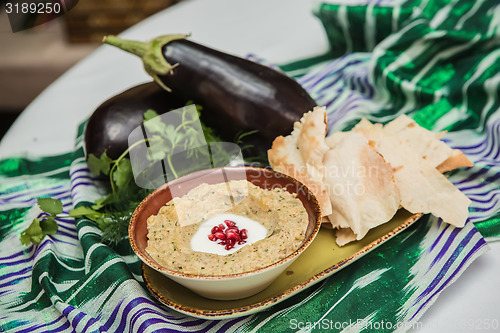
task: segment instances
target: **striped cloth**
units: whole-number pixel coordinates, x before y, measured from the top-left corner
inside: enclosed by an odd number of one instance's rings
[[[448,130],[444,140],[452,147],[462,149],[475,164],[473,168],[464,168],[451,173],[449,179],[472,200],[469,219],[464,228],[458,229],[428,216],[333,276],[269,309],[247,317],[218,321],[201,320],[180,314],[161,305],[146,292],[142,281],[139,262],[126,241],[113,248],[100,243],[100,230],[89,220],[58,219],[59,229],[56,235],[46,237],[37,247],[20,245],[19,235],[40,212],[35,204],[38,197],[52,197],[62,200],[66,214],[72,206],[101,197],[104,191],[90,174],[83,157],[82,125],[76,140],[74,153],[35,159],[12,158],[0,161],[0,331],[13,332],[205,332],[243,332],[326,331],[359,332],[404,331],[418,324],[418,320],[444,289],[454,282],[475,259],[487,250],[487,241],[498,240],[500,235],[500,103],[499,99],[500,67],[500,10],[495,1],[381,1],[358,5],[320,4],[314,10],[325,26],[332,48],[328,56],[303,61],[281,67],[302,84],[320,105],[327,105],[330,132],[349,129],[362,117],[385,123],[402,113],[408,114],[424,127],[435,131]]]

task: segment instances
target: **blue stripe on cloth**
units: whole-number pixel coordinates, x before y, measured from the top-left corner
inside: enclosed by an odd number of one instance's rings
[[[421,294],[419,294],[414,303],[415,304],[420,303],[425,296],[432,292],[441,281],[455,261],[459,256],[463,248],[471,241],[472,237],[479,232],[475,229],[471,229],[464,239],[460,241],[459,245],[454,248],[450,246],[453,242],[458,234],[460,233],[460,229],[454,228],[451,233],[446,242],[432,261],[429,270],[436,262],[441,261],[445,254],[449,255],[449,258],[443,263],[441,263],[442,267],[432,280],[428,286]],[[453,251],[450,255],[450,247]],[[478,245],[476,244],[474,247]]]
[[[76,328],[85,317],[86,315],[82,312],[78,312],[71,321],[71,326],[76,329]]]
[[[444,226],[442,231],[432,244],[429,249],[429,252],[432,252],[435,247],[440,241],[443,236],[447,231],[447,229],[451,226],[448,224],[444,225]],[[443,223],[439,223],[438,227],[441,227]],[[441,219],[440,222],[442,221]]]
[[[474,254],[486,245],[486,241],[482,237],[474,246],[471,250],[466,253],[464,258],[461,261],[450,277],[422,304],[419,308],[417,312],[413,315],[411,319],[412,319],[426,306],[430,305],[429,302],[447,287],[453,280],[457,278],[459,274],[463,269],[467,265]],[[472,230],[475,231],[477,234],[477,230]]]
[[[433,259],[428,269],[432,268],[436,263],[440,261],[441,258],[447,253],[449,249],[456,237],[456,236],[460,234],[461,229],[455,228],[449,228],[452,230],[448,230],[447,226],[445,226],[444,231],[448,234],[448,238],[446,240],[444,244],[438,251],[438,252]]]
[[[1,276],[0,277],[0,281],[13,277],[29,273],[30,273],[31,276],[31,267],[26,267],[24,268],[14,272],[5,274]]]
[[[62,320],[66,321],[66,319],[62,314],[55,319],[51,321],[45,323],[45,322],[41,324],[35,324],[23,329],[16,330],[16,333],[20,333],[37,332],[37,331],[44,332],[52,332],[52,329],[48,330],[49,327],[56,324]]]
[[[90,328],[96,324],[100,323],[99,322],[99,320],[94,318],[90,318],[89,320],[88,318],[87,324],[83,327],[82,332],[82,333],[87,332],[95,332],[95,330],[89,331]],[[103,332],[104,331],[100,328],[99,327],[99,332]]]

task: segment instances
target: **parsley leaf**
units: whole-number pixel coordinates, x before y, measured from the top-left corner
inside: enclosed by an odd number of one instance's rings
[[[161,119],[156,112],[152,111],[153,110],[148,110],[147,112],[149,111],[148,117],[149,119],[144,121],[144,125],[150,132],[159,134],[164,133],[166,126],[166,124],[161,121]],[[157,115],[153,117],[154,113],[155,114]]]
[[[129,159],[123,158],[116,165],[116,169],[113,170],[112,178],[118,189],[125,189],[130,182],[133,181],[133,173],[131,163]]]
[[[28,245],[31,243],[38,244],[41,240],[45,236],[41,227],[40,226],[40,219],[36,218],[35,218],[27,229],[22,232],[21,235],[20,240],[23,245]]]
[[[94,154],[89,154],[87,161],[88,166],[92,174],[97,176],[101,174],[108,175],[112,166],[113,162],[113,160],[105,153],[107,152],[103,152],[100,157],[101,158],[97,158]]]
[[[93,216],[99,216],[103,215],[103,214],[89,207],[84,206],[80,206],[71,210],[70,211],[68,215],[71,217],[79,217],[88,216],[86,217]]]
[[[44,234],[47,234],[52,235],[57,233],[58,227],[57,222],[56,222],[54,217],[52,216],[50,216],[40,221],[39,225]]]
[[[62,213],[63,209],[63,205],[62,202],[56,199],[50,198],[40,198],[36,201],[41,210],[54,216]]]
[[[158,116],[158,113],[155,111],[151,109],[149,109],[143,114],[144,122],[146,122]]]
[[[163,159],[170,149],[163,139],[159,136],[155,135],[148,140],[149,146],[147,152],[147,159],[152,162],[159,161]]]
[[[51,235],[56,234],[58,227],[55,217],[63,212],[63,205],[61,201],[51,198],[40,198],[36,200],[38,205],[43,212],[50,214],[49,216],[44,216],[34,219],[28,228],[21,233],[20,240],[23,245],[27,245],[31,243],[35,244],[39,244],[44,237],[49,234]]]

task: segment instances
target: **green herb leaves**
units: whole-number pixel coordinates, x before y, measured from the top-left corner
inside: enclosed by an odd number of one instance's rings
[[[57,221],[56,223],[55,219],[56,215],[61,214],[63,210],[63,204],[59,200],[50,198],[41,198],[36,201],[41,210],[50,215],[34,219],[28,228],[21,233],[20,240],[23,245],[27,245],[31,243],[37,244],[47,235],[51,235],[56,233],[58,229]]]
[[[40,225],[40,219],[37,218],[33,220],[31,224],[27,229],[23,231],[20,237],[20,240],[23,245],[29,245],[30,243],[37,244],[45,237],[45,234]]]
[[[118,189],[126,189],[130,184],[130,182],[133,182],[133,173],[130,161],[129,159],[124,158],[119,160],[113,165],[112,172],[112,180]]]
[[[37,203],[41,210],[52,215],[53,216],[55,216],[62,213],[63,209],[63,206],[62,202],[56,199],[48,198],[41,198],[37,200]]]
[[[101,158],[97,158],[94,154],[89,154],[87,161],[87,164],[92,174],[97,175],[101,173],[108,176],[113,160],[107,156],[106,152],[105,152],[99,157]]]

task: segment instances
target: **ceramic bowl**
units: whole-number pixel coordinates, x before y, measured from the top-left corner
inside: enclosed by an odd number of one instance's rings
[[[247,297],[257,293],[264,289],[286,269],[312,242],[320,229],[321,221],[321,215],[318,201],[310,191],[301,183],[297,180],[281,173],[268,169],[252,167],[226,167],[199,171],[176,179],[161,186],[144,199],[138,206],[133,214],[129,227],[129,237],[132,248],[137,255],[145,264],[180,284],[207,298],[222,300],[231,300]],[[236,274],[212,276],[189,274],[171,270],[158,264],[145,250],[147,246],[147,220],[150,215],[157,214],[160,208],[175,196],[181,196],[202,183],[214,184],[244,179],[264,189],[281,188],[297,194],[297,198],[301,200],[308,214],[309,222],[304,241],[298,249],[288,256],[268,266],[251,271]]]

